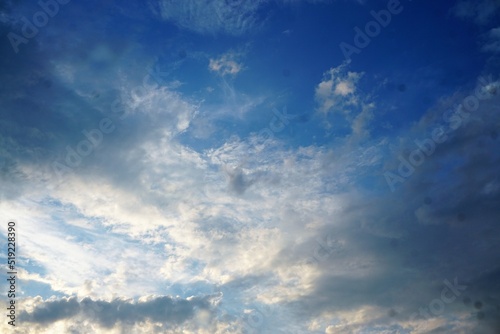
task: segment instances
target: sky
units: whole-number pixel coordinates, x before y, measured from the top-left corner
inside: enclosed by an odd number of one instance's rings
[[[8,221],[16,224],[16,323],[12,326],[5,310],[0,328],[1,333],[242,333],[384,334],[457,333],[494,334],[500,332],[500,135],[500,2],[496,0],[154,0],[138,1],[0,0],[0,208],[1,309],[10,305],[7,259]]]

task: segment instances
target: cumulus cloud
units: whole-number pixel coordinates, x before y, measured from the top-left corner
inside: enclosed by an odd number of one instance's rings
[[[81,316],[86,317],[90,317],[103,327],[109,328],[114,327],[117,322],[123,323],[131,325],[145,321],[159,322],[165,325],[172,324],[180,324],[192,318],[198,310],[209,310],[213,307],[214,296],[196,297],[192,297],[185,299],[176,299],[166,296],[161,296],[157,297],[143,297],[140,301],[116,299],[110,302],[106,301],[94,300],[87,298],[79,300],[75,297],[65,298],[58,300],[50,300],[38,302],[31,312],[23,311],[19,314],[20,321],[44,325],[52,324],[60,320]]]
[[[374,117],[375,103],[370,99],[368,94],[361,92],[358,87],[360,81],[364,74],[350,71],[348,62],[331,69],[324,73],[322,81],[316,86],[315,93],[315,99],[318,106],[317,110],[326,117],[330,114],[335,114],[339,115],[347,121],[351,130],[350,142],[354,143],[366,138],[370,135],[369,128],[370,124]],[[331,126],[330,122],[326,123]]]
[[[363,73],[360,73],[348,71],[348,64],[343,64],[335,68],[332,68],[324,73],[324,79],[317,85],[315,92],[315,98],[318,104],[318,110],[323,113],[327,113],[332,111],[348,113],[350,107],[358,105],[360,102],[356,86]]]
[[[19,313],[17,327],[23,327],[23,333],[100,333],[130,332],[139,333],[176,333],[182,330],[187,333],[222,333],[231,327],[237,328],[235,321],[230,321],[215,320],[220,294],[213,294],[200,296],[184,298],[165,296],[144,296],[138,299],[131,299],[115,298],[111,301],[87,298],[79,299],[75,297],[57,298],[53,297],[45,300],[40,297],[28,298],[19,301],[22,308]],[[1,324],[0,328],[6,331],[8,326]]]

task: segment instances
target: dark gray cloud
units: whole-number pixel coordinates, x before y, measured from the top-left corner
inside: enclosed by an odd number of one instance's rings
[[[445,280],[452,282],[455,278],[468,288],[452,303],[446,304],[442,316],[449,317],[471,312],[467,323],[479,333],[493,333],[499,329],[500,296],[499,274],[500,253],[497,246],[500,234],[498,210],[500,201],[500,154],[498,150],[498,137],[491,134],[498,130],[500,123],[497,106],[500,96],[492,95],[490,99],[482,102],[477,111],[458,128],[448,133],[448,140],[436,146],[436,150],[392,193],[380,173],[373,170],[374,180],[379,176],[376,199],[371,192],[358,192],[315,237],[282,251],[279,260],[291,263],[306,256],[313,256],[318,248],[323,255],[311,262],[320,273],[312,285],[313,291],[286,305],[306,320],[328,312],[350,312],[365,307],[387,310],[363,326],[388,325],[408,321],[413,313],[439,299]],[[425,138],[436,124],[432,122],[406,132],[392,156],[410,154],[414,138]],[[343,248],[329,248],[326,237],[343,240]],[[459,329],[447,325],[433,330],[432,333],[444,333]],[[470,299],[467,307],[461,299],[466,297]],[[476,300],[481,307],[474,308]]]
[[[230,191],[242,196],[247,190],[255,184],[261,182],[267,182],[276,184],[279,180],[268,173],[266,173],[261,171],[246,173],[241,168],[237,168],[233,170],[226,172],[229,178],[228,183]]]
[[[57,321],[72,318],[78,316],[93,321],[106,328],[112,328],[118,323],[130,325],[146,321],[151,321],[166,324],[178,325],[192,318],[195,314],[197,310],[206,310],[210,311],[214,308],[212,301],[215,296],[193,297],[186,299],[173,298],[166,296],[161,296],[145,301],[136,301],[116,299],[110,302],[99,300],[94,300],[87,298],[80,300],[74,297],[52,301],[47,301],[40,304],[31,312],[22,311],[19,316],[20,322],[35,323],[42,325],[49,325]]]
[[[240,195],[244,193],[245,192],[247,188],[251,186],[253,182],[247,179],[247,178],[242,172],[240,169],[238,169],[229,174],[229,186],[231,190]]]

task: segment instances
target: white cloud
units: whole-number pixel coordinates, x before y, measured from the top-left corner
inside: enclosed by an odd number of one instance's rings
[[[358,84],[364,73],[353,72],[348,70],[348,64],[345,63],[335,68],[332,68],[324,73],[323,79],[317,86],[315,92],[315,99],[318,106],[317,110],[326,116],[330,113],[334,113],[341,114],[348,123],[352,131],[350,138],[351,144],[367,138],[369,134],[368,128],[374,117],[373,111],[375,108],[375,103],[369,100],[367,96],[358,89]],[[326,123],[330,126],[329,122]]]
[[[277,140],[253,156],[248,154],[254,138],[245,141],[235,140],[203,153],[196,152],[180,144],[170,132],[179,126],[168,124],[156,124],[156,114],[148,112],[156,103],[145,103],[160,97],[147,97],[142,103],[145,111],[138,114],[151,130],[134,141],[117,140],[108,142],[101,153],[106,159],[95,156],[92,165],[100,171],[98,176],[89,168],[83,167],[65,179],[64,184],[47,192],[35,171],[22,167],[31,177],[32,190],[23,195],[32,202],[12,208],[7,201],[1,210],[24,221],[24,248],[43,270],[27,270],[27,278],[50,285],[53,290],[82,297],[90,295],[100,298],[132,298],[138,295],[159,294],[163,286],[200,282],[226,284],[253,275],[261,275],[266,283],[234,301],[246,303],[245,299],[258,294],[260,301],[269,304],[296,299],[309,292],[319,272],[310,267],[310,273],[297,274],[301,258],[310,255],[307,249],[302,253],[296,251],[297,264],[281,260],[283,251],[305,242],[326,225],[339,207],[342,198],[324,197],[325,188],[335,192],[336,185],[347,185],[356,171],[338,156],[335,162],[330,161],[329,153],[312,146],[295,150],[285,150]],[[224,168],[238,166],[244,175],[251,175],[255,182],[240,198],[229,191],[230,183],[225,177]],[[117,177],[115,165],[125,165],[131,173]],[[75,319],[59,322],[53,326],[75,326]],[[44,230],[42,239],[32,234],[39,228]],[[31,207],[30,217],[20,214]],[[52,208],[46,202],[60,203]],[[54,261],[50,254],[56,254],[59,261]],[[162,108],[168,109],[170,99]],[[72,232],[62,227],[69,225]],[[145,269],[148,274],[146,279],[143,274]]]
[[[354,138],[362,138],[367,136],[370,132],[366,129],[370,122],[374,117],[372,110],[374,109],[374,103],[364,104],[362,111],[353,119],[351,127]]]
[[[363,73],[352,72],[347,70],[347,64],[343,64],[335,68],[332,68],[324,73],[324,79],[317,85],[315,92],[315,98],[319,106],[319,111],[323,113],[327,113],[331,111],[349,113],[349,107],[358,105],[360,103],[360,99],[358,95],[356,86]]]
[[[209,62],[209,69],[214,72],[217,72],[218,74],[223,76],[228,74],[235,75],[239,73],[244,67],[236,60],[238,56],[235,52],[229,52],[217,58],[211,58]]]

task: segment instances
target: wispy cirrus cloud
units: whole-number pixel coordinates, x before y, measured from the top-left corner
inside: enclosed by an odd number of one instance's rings
[[[453,9],[453,13],[458,17],[464,19],[472,20],[478,24],[482,25],[486,24],[493,18],[497,15],[500,8],[500,4],[495,0],[484,0],[476,1],[466,0],[462,0],[457,2],[457,3]]]
[[[258,15],[258,9],[265,2],[261,0],[254,1],[248,0],[229,1],[221,0],[210,0],[206,1],[188,0],[180,2],[173,0],[161,0],[158,4],[159,9],[159,13],[163,19],[170,21],[182,28],[194,31],[199,33],[210,34],[222,33],[232,35],[240,35],[255,27],[261,20]]]
[[[485,52],[489,52],[498,53],[500,52],[500,27],[499,27],[491,29],[485,36],[486,40],[486,41],[481,50]]]

